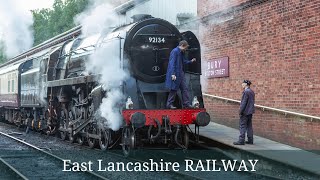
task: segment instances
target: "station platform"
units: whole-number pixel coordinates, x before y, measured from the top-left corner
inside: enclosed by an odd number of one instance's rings
[[[238,140],[239,134],[239,130],[232,128],[219,124],[212,122],[207,126],[200,128],[200,135],[218,142],[241,150],[247,151],[251,153],[259,156],[286,164],[306,171],[311,172],[320,176],[320,155],[307,151],[277,142],[258,136],[254,136],[254,145],[233,145],[233,142]]]

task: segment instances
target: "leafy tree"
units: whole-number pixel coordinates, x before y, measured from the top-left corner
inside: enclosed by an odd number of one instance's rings
[[[82,12],[87,6],[90,0],[55,0],[52,9],[46,9],[36,10],[32,11],[34,19],[33,30],[34,28],[34,45],[37,45],[46,40],[51,38],[72,28],[75,27],[74,21],[74,17],[78,14]]]
[[[4,42],[0,40],[0,64],[5,63],[7,60],[7,58],[5,54],[4,43]]]
[[[76,15],[84,11],[88,5],[90,0],[55,0],[52,9],[42,9],[32,10],[34,21],[33,25],[34,37],[34,46],[39,44],[49,39],[70,29],[76,26],[74,23],[74,19]],[[4,63],[7,59],[4,52],[5,52],[0,41],[0,64]]]
[[[34,21],[33,27],[34,35],[34,46],[39,44],[49,39],[70,29],[76,26],[74,22],[74,17],[84,11],[89,4],[90,0],[54,0],[53,8],[49,9],[42,9],[32,10]],[[3,47],[0,43],[0,64],[5,63],[6,59]],[[105,0],[116,6],[128,1],[129,0]]]
[[[4,51],[4,50],[1,46],[0,49],[0,64],[4,63],[5,61],[6,63],[6,57]]]

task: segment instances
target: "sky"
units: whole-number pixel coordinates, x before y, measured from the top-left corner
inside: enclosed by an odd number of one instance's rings
[[[51,8],[53,4],[54,0],[19,0],[21,1],[21,5],[29,10],[39,9],[46,8]]]
[[[32,20],[32,15],[30,11],[30,10],[46,8],[51,8],[53,4],[54,0],[0,0],[0,41],[4,40],[8,45],[6,46],[10,46],[9,45],[8,39],[13,39],[10,43],[19,42],[22,40],[18,39],[14,39],[14,37],[17,37],[24,36],[26,32],[20,31],[28,29],[28,27],[32,26],[33,21]],[[6,34],[7,40],[5,40],[3,34]],[[9,35],[11,34],[12,36]]]

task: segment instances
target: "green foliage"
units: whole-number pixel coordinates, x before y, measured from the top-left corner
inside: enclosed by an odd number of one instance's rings
[[[53,8],[47,9],[43,9],[33,10],[32,12],[34,20],[33,26],[34,36],[34,46],[35,46],[55,36],[75,27],[74,20],[75,16],[83,12],[88,5],[90,0],[54,0]],[[4,47],[2,42],[0,42],[0,65],[8,60],[5,55]]]
[[[0,48],[0,64],[4,63],[5,61],[6,63],[6,59],[7,59],[5,55],[4,50],[1,46]]]
[[[5,53],[4,45],[3,41],[0,41],[0,64],[5,63],[7,59]]]
[[[75,16],[83,11],[87,7],[89,0],[55,0],[52,9],[46,9],[34,10],[32,11],[34,19],[33,30],[34,28],[34,45],[37,45],[45,41],[74,27],[75,27],[74,20]]]

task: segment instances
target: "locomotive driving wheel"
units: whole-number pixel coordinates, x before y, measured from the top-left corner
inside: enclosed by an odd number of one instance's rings
[[[84,137],[82,136],[78,136],[76,141],[78,141],[76,142],[80,145],[83,145],[84,143]]]
[[[68,134],[69,140],[72,144],[75,140],[75,139],[72,133],[73,132],[69,133]]]
[[[89,148],[94,148],[96,144],[96,139],[92,137],[87,137],[87,140]],[[88,128],[88,133],[91,134],[97,134],[97,130],[95,125],[94,124],[90,124]]]
[[[105,151],[108,147],[110,139],[110,130],[108,129],[100,129],[99,132],[99,137],[100,135],[99,141],[99,145],[101,150]]]
[[[122,133],[122,149],[125,157],[128,157],[130,155],[130,151],[135,148],[135,144],[136,138],[135,140],[135,135],[134,131],[132,127],[124,127]]]
[[[187,130],[185,126],[182,126],[181,129],[178,127],[175,134],[175,140],[178,146],[179,146],[183,149],[187,149],[189,145],[189,135]]]
[[[79,145],[83,145],[85,141],[85,137],[82,135],[84,132],[84,130],[83,130],[77,135],[76,140],[76,141]]]
[[[62,140],[66,140],[68,133],[65,131],[60,131],[60,137]],[[67,128],[65,122],[63,125],[64,130],[65,129]]]
[[[62,131],[60,131],[60,136],[62,140],[66,140],[67,134],[66,132]]]
[[[88,146],[92,149],[95,147],[96,141],[94,138],[88,138]]]
[[[68,122],[67,115],[67,111],[64,107],[61,112],[61,119],[60,126],[63,127],[64,130],[63,130],[60,131],[60,136],[62,140],[66,140],[68,136],[69,136],[70,139],[71,135],[70,137],[69,135],[67,131],[65,131],[67,128],[68,130]]]

